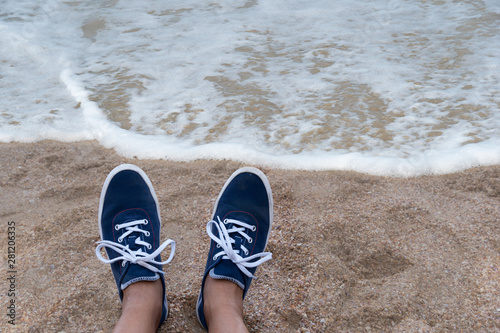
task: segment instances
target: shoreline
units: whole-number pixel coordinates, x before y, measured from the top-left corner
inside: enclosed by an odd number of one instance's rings
[[[453,174],[404,178],[377,176],[348,171],[294,171],[260,168],[269,178],[274,198],[274,224],[268,247],[274,259],[260,266],[244,303],[246,322],[251,332],[422,332],[463,331],[487,332],[500,329],[500,165],[470,169]],[[135,163],[148,174],[158,195],[162,220],[162,240],[170,238],[177,242],[177,250],[173,262],[165,268],[169,316],[158,332],[203,332],[196,319],[195,308],[209,241],[205,231],[216,198],[227,177],[244,164],[222,160],[201,160],[190,162],[127,159],[91,141],[72,143],[43,141],[35,143],[0,143],[2,169],[0,173],[2,237],[7,238],[8,222],[15,221],[17,274],[15,282],[16,326],[12,328],[5,315],[0,326],[8,329],[31,332],[55,331],[86,332],[110,331],[120,315],[120,303],[110,269],[95,258],[95,243],[98,239],[97,214],[100,191],[108,172],[121,163]],[[8,243],[2,242],[1,252],[6,264],[8,259]],[[6,295],[10,287],[4,278],[0,293]],[[9,297],[4,297],[1,305],[8,307]]]

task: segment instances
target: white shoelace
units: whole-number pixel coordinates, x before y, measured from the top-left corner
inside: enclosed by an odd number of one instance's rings
[[[123,260],[123,266],[127,260],[131,263],[140,265],[156,273],[166,274],[152,265],[163,265],[167,264],[172,260],[175,253],[175,241],[168,239],[159,246],[153,253],[149,254],[140,248],[137,250],[131,250],[127,244],[127,246],[111,241],[105,240],[97,242],[96,253],[98,259],[102,262],[108,264],[121,260]],[[151,235],[148,231],[140,229],[138,225],[143,224],[147,224],[149,220],[136,220],[114,226],[116,230],[126,228],[127,231],[117,239],[120,242],[132,233],[137,232],[142,233],[147,236]],[[158,262],[153,259],[157,256],[169,245],[171,246],[171,250],[169,258],[166,261]],[[121,255],[113,259],[107,259],[103,257],[100,250],[103,248],[109,248],[115,251]],[[148,250],[153,246],[149,243],[136,238],[135,244],[142,246],[145,246]]]
[[[234,250],[232,246],[236,241],[230,237],[229,233],[236,233],[246,239],[248,243],[252,243],[253,239],[245,233],[245,229],[249,229],[255,232],[255,226],[250,225],[240,221],[232,219],[226,219],[223,221],[217,216],[218,221],[212,220],[207,223],[207,232],[210,238],[218,244],[218,247],[221,247],[223,251],[219,252],[214,256],[214,260],[221,256],[224,259],[230,259],[246,276],[256,278],[246,269],[255,267],[273,258],[271,252],[263,252],[255,254],[245,258],[241,257],[239,249]],[[215,225],[218,231],[219,239],[212,231],[211,224]],[[241,244],[241,249],[246,256],[250,252]],[[228,230],[225,225],[229,223],[234,225],[232,228]]]

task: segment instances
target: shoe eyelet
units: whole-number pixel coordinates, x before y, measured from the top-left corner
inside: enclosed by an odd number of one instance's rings
[[[148,220],[144,219],[143,222],[144,225],[147,225],[148,224]]]
[[[126,262],[124,259],[122,262],[122,267],[125,267],[126,263]]]
[[[147,246],[147,249],[149,249],[149,251],[152,247],[149,243]]]
[[[217,259],[215,255],[214,255],[212,259],[215,261]]]
[[[222,247],[218,244],[216,244],[216,248],[220,248]]]
[[[123,239],[120,237],[119,239],[118,237],[118,242],[121,243],[122,243]]]
[[[248,243],[251,243],[249,244],[253,243],[253,239],[251,237],[248,241]]]
[[[150,236],[150,232],[148,231],[145,233],[146,237],[149,237]]]
[[[244,254],[247,255],[249,254],[249,251],[244,251]]]
[[[120,225],[115,225],[115,230],[119,231],[118,230],[120,229],[119,226]]]
[[[227,224],[228,222],[227,218],[226,220],[225,218],[223,221],[224,224]]]
[[[256,226],[252,226],[252,230],[251,228],[252,231],[256,231]]]

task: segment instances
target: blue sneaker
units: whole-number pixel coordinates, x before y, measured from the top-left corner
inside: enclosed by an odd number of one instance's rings
[[[154,281],[160,279],[163,287],[163,305],[160,326],[168,315],[168,305],[165,293],[165,283],[163,275],[162,266],[170,262],[175,254],[175,242],[169,239],[160,245],[159,243],[161,222],[158,201],[151,182],[143,170],[134,165],[124,164],[112,170],[106,179],[101,193],[99,209],[99,225],[101,241],[97,242],[96,255],[102,262],[110,264],[118,289],[120,300],[123,300],[123,290],[135,282],[144,281]],[[162,262],[160,254],[170,244],[171,252],[168,260]],[[108,259],[104,258],[100,251],[102,247],[106,249]]]
[[[248,166],[235,171],[226,182],[216,202],[212,218],[207,225],[207,232],[211,240],[207,262],[197,303],[197,316],[200,323],[204,328],[208,329],[204,314],[203,290],[205,281],[208,275],[215,279],[225,279],[233,282],[243,289],[243,298],[245,297],[255,273],[257,266],[272,258],[272,254],[264,251],[267,245],[273,220],[273,203],[270,185],[266,177],[260,170]]]

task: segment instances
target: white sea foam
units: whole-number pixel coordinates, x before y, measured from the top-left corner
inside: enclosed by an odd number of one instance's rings
[[[202,158],[231,159],[249,163],[291,169],[326,170],[352,170],[374,174],[405,176],[452,172],[475,166],[500,164],[500,42],[497,37],[499,5],[493,0],[475,3],[403,1],[306,1],[298,0],[212,1],[92,1],[80,2],[9,0],[0,8],[0,142],[31,142],[46,139],[64,141],[95,140],[125,156],[143,158],[161,158],[186,161]]]

